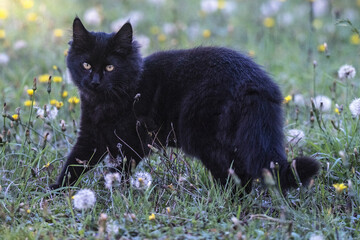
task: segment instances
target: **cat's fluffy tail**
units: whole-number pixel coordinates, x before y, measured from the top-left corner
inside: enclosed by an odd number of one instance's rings
[[[313,176],[317,175],[319,171],[320,167],[320,163],[316,160],[310,157],[296,157],[291,164],[292,165],[288,164],[280,167],[280,184],[283,191],[290,188],[294,188],[299,186],[299,180],[304,187],[309,184]],[[298,176],[298,180],[297,177],[295,177]]]

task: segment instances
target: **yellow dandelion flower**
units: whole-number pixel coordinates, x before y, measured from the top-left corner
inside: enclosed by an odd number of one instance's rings
[[[8,10],[4,8],[0,8],[0,19],[4,20],[4,19],[8,18]]]
[[[205,29],[204,31],[203,29],[202,36],[205,38],[209,38],[211,35],[212,34],[210,30],[209,29]]]
[[[38,79],[40,81],[38,82],[47,83],[48,82],[50,75],[48,74],[43,74],[41,75],[40,75]]]
[[[292,97],[293,96],[289,95],[285,97],[283,103],[285,104],[289,103],[292,99]]]
[[[55,105],[59,102],[55,99],[51,99],[50,101],[50,105],[55,106],[57,106]]]
[[[27,21],[30,22],[34,22],[38,19],[38,15],[36,13],[32,12],[30,13],[28,13],[26,17]]]
[[[263,25],[267,28],[273,28],[275,25],[275,19],[270,17],[266,17],[263,21]]]
[[[155,220],[155,216],[156,217],[154,213],[153,213],[147,218],[150,220]]]
[[[320,52],[325,52],[327,48],[327,44],[326,43],[322,44],[318,45],[317,51],[318,50]]]
[[[160,30],[158,26],[152,26],[150,29],[150,33],[154,35],[156,35],[160,33]]]
[[[21,0],[20,2],[23,8],[28,9],[32,8],[34,5],[34,1],[32,0]]]
[[[336,114],[340,115],[340,112],[338,108],[335,108],[334,111]]]
[[[341,193],[343,190],[347,189],[347,186],[345,184],[341,183],[340,184],[338,183],[334,184],[333,185],[333,186],[335,189],[337,193]]]
[[[61,38],[63,35],[64,34],[62,29],[58,28],[56,29],[54,29],[53,33],[54,37],[59,38]]]
[[[312,26],[316,29],[318,30],[322,28],[323,24],[323,22],[319,19],[314,19],[312,23]]]
[[[24,102],[24,106],[29,107],[33,105],[35,105],[36,102],[35,101],[27,100]]]
[[[52,66],[53,70],[56,70],[54,71],[58,70],[58,67],[56,65],[54,65]]]
[[[28,88],[27,93],[29,96],[33,96],[34,92],[34,90],[33,89],[29,89]]]
[[[171,212],[171,208],[170,207],[166,207],[166,210],[169,215]]]
[[[6,36],[6,31],[4,29],[0,29],[0,39],[4,39]]]
[[[47,168],[50,166],[50,162],[48,162],[42,167]]]
[[[74,97],[69,98],[68,101],[70,104],[78,104],[80,101],[80,99],[74,96]]]
[[[66,98],[68,95],[68,91],[63,91],[61,96],[63,97],[61,98]]]
[[[165,34],[159,34],[158,36],[158,40],[159,42],[163,42],[166,41],[167,38]]]
[[[62,82],[62,77],[60,76],[53,76],[52,78],[53,82],[57,83]]]
[[[57,109],[61,109],[59,108],[63,107],[64,103],[62,101],[58,101],[55,106],[56,106]]]
[[[218,0],[217,5],[218,9],[220,9],[220,10],[225,8],[226,4],[226,1],[224,0]]]
[[[248,56],[253,57],[255,56],[255,51],[253,50],[249,50],[248,52]]]
[[[360,43],[360,38],[358,34],[356,33],[355,33],[351,35],[350,38],[350,43],[354,45],[359,45]]]
[[[30,211],[32,210],[28,209],[25,211],[29,214],[32,212]]]
[[[16,122],[19,118],[19,115],[17,114],[13,114],[12,117]]]

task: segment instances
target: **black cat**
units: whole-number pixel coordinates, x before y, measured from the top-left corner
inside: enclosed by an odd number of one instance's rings
[[[79,176],[100,161],[107,154],[115,159],[118,155],[127,158],[126,164],[120,164],[125,172],[129,171],[129,163],[132,158],[137,163],[151,152],[147,144],[180,147],[188,154],[199,158],[210,171],[214,177],[224,184],[228,176],[228,171],[231,165],[241,180],[247,191],[251,191],[251,180],[262,176],[262,169],[270,167],[270,163],[276,161],[279,165],[282,190],[297,186],[293,172],[287,160],[284,147],[282,103],[283,99],[279,88],[261,68],[249,58],[233,50],[215,47],[201,47],[188,50],[175,50],[155,53],[143,59],[139,53],[139,46],[133,39],[132,27],[128,22],[116,33],[88,32],[79,19],[75,18],[73,25],[73,37],[67,59],[67,65],[71,73],[72,79],[79,90],[81,99],[81,120],[79,136],[57,181],[53,188],[75,183]],[[296,162],[296,169],[301,182],[306,185],[320,168],[318,161],[308,157],[297,157]]]

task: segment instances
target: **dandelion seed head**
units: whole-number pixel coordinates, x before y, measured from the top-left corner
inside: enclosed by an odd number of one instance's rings
[[[356,98],[358,99],[355,99],[350,103],[349,108],[353,116],[356,117],[360,116],[360,98]]]
[[[74,207],[80,210],[89,208],[93,207],[96,201],[95,193],[91,190],[87,189],[83,189],[79,191],[73,196]]]
[[[331,110],[331,106],[332,102],[330,98],[326,96],[320,96],[322,95],[315,97],[314,102],[315,108],[320,110],[324,112],[329,112]]]
[[[300,145],[304,142],[305,136],[304,132],[302,130],[296,129],[291,129],[288,131],[287,138],[287,142],[291,145]]]
[[[146,190],[147,189],[151,186],[152,180],[152,178],[150,174],[146,172],[137,172],[132,176],[130,181],[131,185],[134,189],[142,190]]]
[[[96,26],[100,25],[100,24],[102,20],[101,16],[99,12],[96,8],[91,8],[87,10],[86,10],[84,14],[84,22],[89,25]]]
[[[356,73],[356,71],[354,67],[350,65],[344,65],[340,67],[338,71],[338,77],[343,80],[344,79],[351,79],[355,77]]]
[[[113,173],[110,173],[106,174],[104,178],[105,178],[105,187],[109,189],[111,189],[112,188],[114,184],[120,184],[121,182],[121,177],[119,173],[117,172]]]
[[[305,99],[303,95],[301,94],[295,94],[294,96],[294,100],[293,100],[295,104],[295,105],[300,106],[305,106]]]

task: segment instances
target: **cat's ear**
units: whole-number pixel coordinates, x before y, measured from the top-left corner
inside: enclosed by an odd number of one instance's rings
[[[70,43],[73,45],[82,45],[86,43],[89,39],[90,34],[89,33],[84,26],[81,21],[78,17],[76,17],[73,22],[73,41]]]
[[[133,30],[131,24],[128,22],[126,22],[121,28],[114,36],[113,38],[115,45],[115,50],[120,53],[125,53],[129,51],[131,49],[133,40]]]

